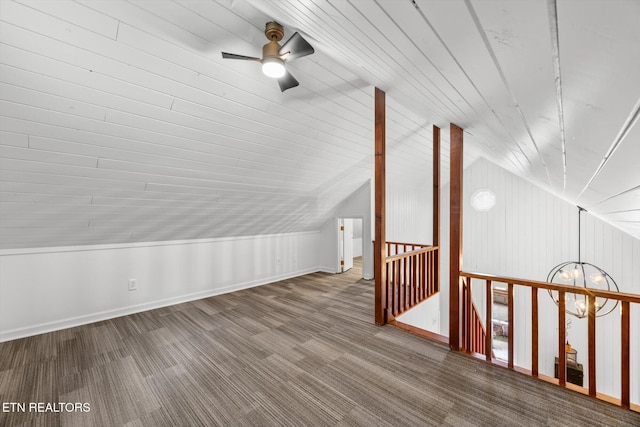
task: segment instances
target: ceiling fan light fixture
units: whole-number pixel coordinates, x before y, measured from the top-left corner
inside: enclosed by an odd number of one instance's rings
[[[271,58],[265,58],[262,62],[262,70],[264,74],[268,77],[273,78],[280,78],[284,76],[286,72],[283,59],[273,57]]]

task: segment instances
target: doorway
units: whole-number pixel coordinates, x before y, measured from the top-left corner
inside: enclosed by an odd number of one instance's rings
[[[338,222],[339,228],[338,249],[340,265],[339,272],[343,273],[353,268],[355,258],[361,265],[361,260],[363,248],[363,232],[362,227],[363,222],[362,218],[339,218]]]

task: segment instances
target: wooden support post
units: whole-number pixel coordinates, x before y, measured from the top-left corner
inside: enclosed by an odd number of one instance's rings
[[[532,300],[532,377],[538,377],[539,373],[539,327],[538,304],[538,288],[533,287],[531,288]]]
[[[485,290],[486,296],[486,303],[485,330],[485,355],[487,363],[492,361],[492,334],[493,330],[492,321],[493,297],[492,288],[492,284],[491,280],[486,280],[486,286]]]
[[[449,299],[449,345],[452,350],[459,351],[461,346],[460,339],[460,307],[461,287],[460,273],[462,266],[462,214],[463,180],[463,130],[454,124],[450,124],[450,240]]]
[[[440,128],[434,125],[433,128],[433,218],[433,246],[440,246]],[[440,282],[439,278],[440,266],[440,248],[433,254],[434,260],[433,279],[436,293],[440,290]]]
[[[595,305],[596,303],[596,297],[590,294],[588,297],[588,371],[589,391],[589,395],[596,398],[596,315],[595,317],[596,309]]]
[[[385,260],[386,256],[385,215],[385,193],[386,189],[385,185],[386,143],[386,111],[385,92],[375,87],[375,129],[374,133],[375,145],[375,180],[374,184],[375,192],[375,226],[374,259],[375,301],[375,323],[379,325],[383,325],[387,323],[386,302],[387,299],[386,294]]]
[[[565,291],[558,291],[558,308],[559,312],[558,329],[558,342],[559,350],[558,373],[559,385],[565,388],[566,384],[566,309]]]
[[[508,300],[507,298],[508,306],[508,369],[514,369],[514,338],[515,340],[514,331],[514,286],[511,282],[507,284],[508,294]]]
[[[471,278],[467,277],[465,281],[465,309],[466,307],[465,319],[466,321],[464,326],[465,332],[463,335],[465,339],[465,349],[467,353],[472,353],[472,348],[474,328],[474,324],[472,292],[472,285]]]
[[[628,409],[630,408],[630,313],[630,305],[629,301],[621,301],[622,306],[621,315],[621,406]]]

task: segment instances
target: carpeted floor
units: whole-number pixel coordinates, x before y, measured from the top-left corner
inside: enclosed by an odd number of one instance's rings
[[[357,267],[340,275],[317,273],[260,287],[47,334],[0,344],[0,402],[59,402],[88,404],[89,412],[38,412],[28,411],[0,412],[0,425],[147,426],[219,425],[224,426],[522,426],[640,425],[640,415],[465,356],[391,326],[378,327],[373,324],[373,283],[358,279],[362,273]]]

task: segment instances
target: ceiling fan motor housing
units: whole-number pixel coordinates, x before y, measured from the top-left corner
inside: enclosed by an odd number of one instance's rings
[[[284,36],[284,31],[283,26],[273,20],[272,22],[266,23],[265,29],[265,36],[270,40],[281,41]]]
[[[280,44],[277,42],[283,39],[284,31],[282,26],[276,22],[267,22],[265,29],[265,35],[270,41],[263,46],[263,63],[265,58],[280,58],[279,49],[280,51]]]

